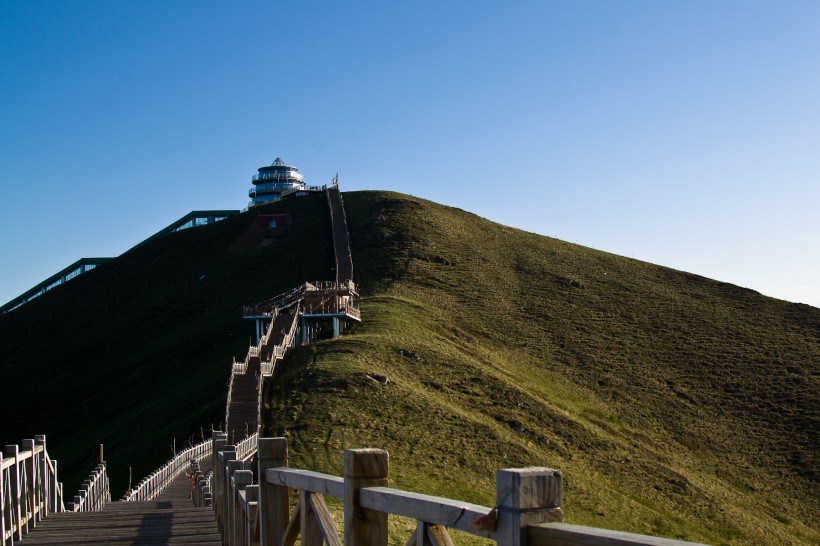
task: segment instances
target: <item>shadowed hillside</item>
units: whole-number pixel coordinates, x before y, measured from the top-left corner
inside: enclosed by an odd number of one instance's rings
[[[292,465],[340,474],[343,448],[382,447],[391,452],[391,478],[398,487],[493,505],[494,473],[497,468],[533,465],[559,467],[565,476],[565,508],[568,522],[724,544],[794,544],[818,542],[818,470],[820,309],[772,299],[747,289],[501,226],[465,212],[399,194],[359,192],[345,194],[357,280],[360,284],[363,323],[342,338],[297,349],[268,390],[268,431],[289,436]]]
[[[72,495],[96,462],[96,446],[103,442],[115,498],[127,487],[129,465],[135,483],[171,456],[174,437],[178,448],[224,420],[226,391],[232,357],[244,358],[254,323],[241,319],[241,306],[271,297],[309,279],[324,280],[333,278],[329,222],[325,197],[319,195],[258,208],[212,225],[182,231],[137,248],[0,318],[0,414],[2,418],[0,441],[11,444],[41,433],[47,434],[50,454],[59,460],[61,476]],[[258,214],[289,211],[296,221],[289,232],[280,235],[266,229],[268,224],[253,221]]]

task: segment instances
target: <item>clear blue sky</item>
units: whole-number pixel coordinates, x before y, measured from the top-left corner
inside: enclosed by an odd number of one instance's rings
[[[252,174],[278,156],[299,167],[311,183],[327,183],[338,170],[343,190],[389,189],[459,207],[508,225],[748,287],[778,298],[820,306],[820,1],[610,1],[276,2],[20,1],[0,2],[0,304],[80,258],[117,255],[193,209],[244,208]]]

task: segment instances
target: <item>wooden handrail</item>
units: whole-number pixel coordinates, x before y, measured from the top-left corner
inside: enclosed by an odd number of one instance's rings
[[[89,476],[80,487],[79,491],[73,498],[73,502],[66,503],[66,511],[73,512],[82,512],[101,511],[107,503],[111,501],[109,480],[107,474],[105,461],[97,465]]]
[[[62,485],[57,479],[57,461],[50,458],[46,448],[46,436],[39,435],[32,439],[23,440],[21,446],[7,445],[0,455],[0,544],[5,545],[18,541],[50,513],[65,511],[62,495]]]
[[[324,495],[344,499],[344,543],[354,545],[387,546],[387,515],[396,515],[417,519],[417,529],[407,544],[443,546],[451,543],[447,527],[494,540],[501,546],[691,546],[696,543],[562,523],[562,476],[558,470],[538,467],[499,470],[496,475],[496,507],[489,507],[387,487],[388,456],[386,451],[373,449],[345,450],[344,477],[287,467],[287,440],[283,438],[259,438],[256,475],[262,478],[258,485],[248,481],[252,475],[246,462],[239,461],[232,445],[215,455],[214,479],[218,492],[215,496],[215,513],[223,535],[223,543],[232,546],[252,545],[255,535],[263,546],[279,546],[293,544],[300,532],[303,546],[341,545],[338,532],[324,502]],[[299,490],[299,499],[294,509],[290,510],[289,489]]]
[[[492,508],[460,501],[384,487],[362,488],[359,493],[361,506],[371,509],[424,521],[433,525],[440,525],[493,539],[494,533],[481,530],[471,526],[472,522],[490,513]]]
[[[134,489],[125,493],[121,501],[145,501],[154,499],[176,478],[189,468],[191,460],[199,460],[211,455],[212,447],[212,438],[182,451],[141,481]]]
[[[532,524],[527,529],[529,546],[544,546],[555,545],[559,546],[580,544],[616,546],[690,546],[695,543],[672,539],[655,537],[611,530],[562,523]]]

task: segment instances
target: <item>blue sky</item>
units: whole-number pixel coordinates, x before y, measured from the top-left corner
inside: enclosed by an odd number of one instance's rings
[[[770,296],[820,306],[820,2],[575,1],[557,2],[246,2],[6,1],[0,3],[0,303],[5,302],[81,257],[116,256],[193,209],[244,208],[252,174],[278,156],[299,167],[311,183],[327,183],[338,170],[343,190],[391,189],[462,208],[507,225],[751,288]]]

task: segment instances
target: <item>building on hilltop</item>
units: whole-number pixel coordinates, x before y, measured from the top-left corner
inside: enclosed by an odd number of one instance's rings
[[[249,191],[250,202],[249,207],[255,206],[277,200],[294,193],[298,193],[307,190],[303,176],[296,167],[286,165],[282,159],[277,157],[270,166],[260,167],[257,174],[252,177],[253,186]]]
[[[297,167],[286,165],[282,159],[277,157],[275,161],[269,166],[260,167],[257,174],[252,177],[253,186],[249,191],[250,200],[248,207],[250,208],[282,199],[286,197],[299,197],[315,193],[321,193],[327,189],[327,185],[317,186],[311,186],[306,184],[302,175]],[[334,180],[334,185],[337,184],[338,175]]]

